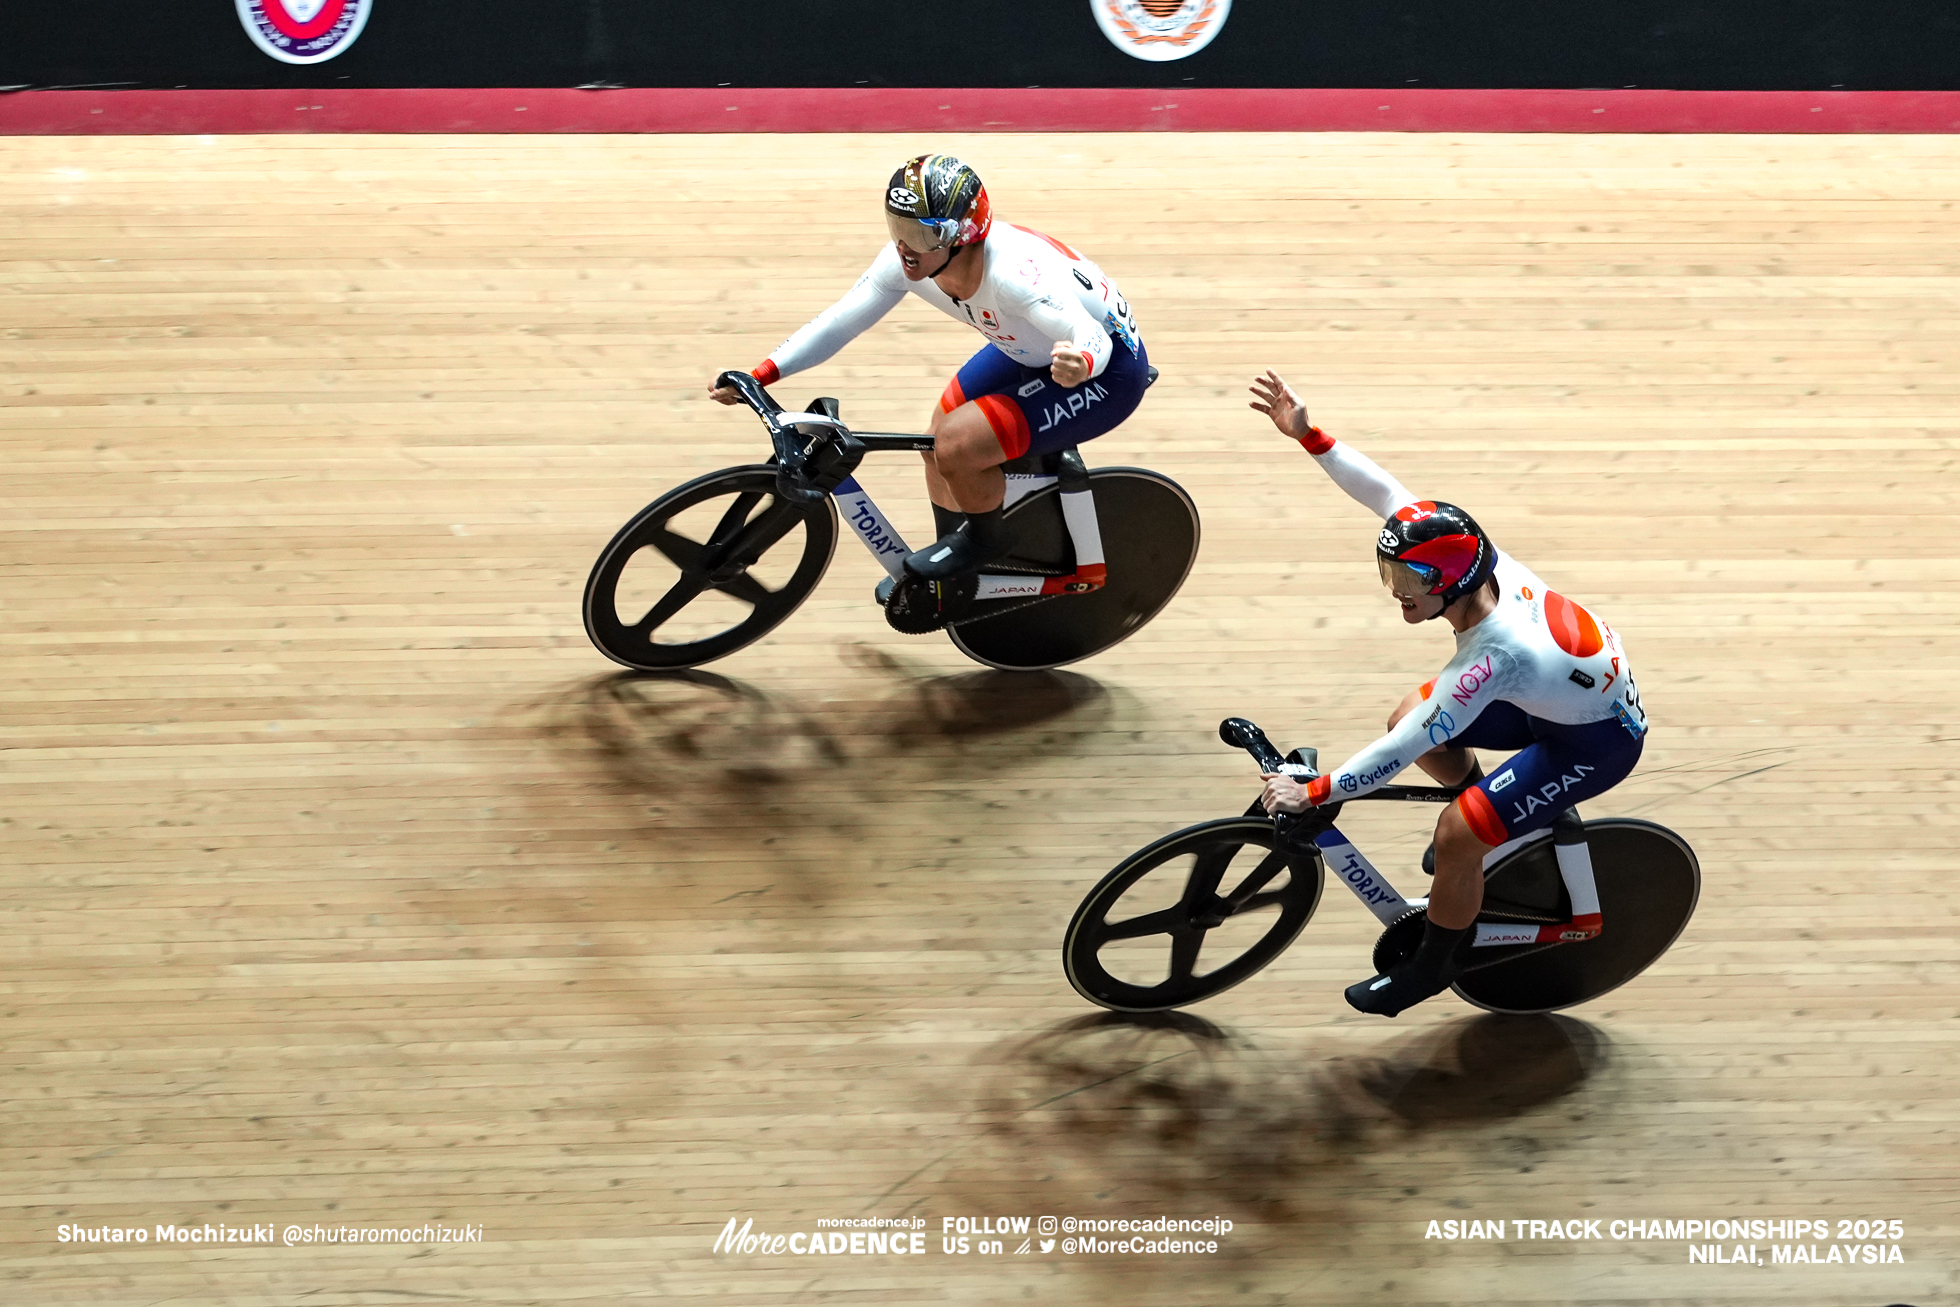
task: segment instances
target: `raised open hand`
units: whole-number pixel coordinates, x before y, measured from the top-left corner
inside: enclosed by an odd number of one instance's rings
[[[1269,369],[1264,375],[1254,379],[1249,391],[1256,397],[1249,407],[1269,417],[1281,433],[1297,441],[1306,441],[1311,428],[1305,405],[1295,391],[1275,372]]]

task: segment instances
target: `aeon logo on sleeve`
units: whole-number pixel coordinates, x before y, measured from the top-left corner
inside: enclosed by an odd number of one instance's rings
[[[1134,57],[1149,61],[1170,61],[1185,58],[1208,45],[1225,23],[1232,0],[1090,0],[1097,24],[1117,48]]]
[[[374,0],[235,0],[237,10],[248,35],[261,50],[275,59],[292,64],[319,63],[339,55],[358,38],[368,18]]]

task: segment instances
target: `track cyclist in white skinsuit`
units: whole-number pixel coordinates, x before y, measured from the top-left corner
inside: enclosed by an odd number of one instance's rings
[[[1356,796],[1386,783],[1412,762],[1444,786],[1476,781],[1439,816],[1435,833],[1435,880],[1423,942],[1408,961],[1345,990],[1357,1010],[1391,1016],[1445,989],[1461,975],[1483,893],[1482,860],[1488,849],[1549,825],[1559,811],[1601,794],[1629,774],[1640,757],[1648,725],[1625,650],[1613,629],[1497,549],[1461,508],[1418,498],[1372,461],[1313,427],[1297,394],[1270,370],[1252,383],[1253,407],[1303,446],[1338,486],[1384,520],[1375,543],[1379,571],[1410,625],[1442,616],[1455,632],[1456,654],[1438,676],[1407,696],[1390,716],[1388,733],[1331,771],[1303,786],[1288,775],[1269,774],[1262,800],[1267,810],[1293,813]],[[1484,776],[1472,750],[1518,750],[1495,775]]]
[[[939,540],[904,560],[909,573],[940,582],[972,571],[1006,554],[1012,539],[1002,521],[1005,478],[999,464],[1030,452],[1043,453],[1085,442],[1114,428],[1138,406],[1148,381],[1148,361],[1132,313],[1116,286],[1097,266],[1061,241],[993,219],[988,196],[973,170],[949,155],[926,155],[908,161],[892,175],[883,204],[892,240],[844,297],[785,341],[751,373],[765,385],[825,361],[888,313],[909,291],[988,339],[946,388],[928,426],[936,447],[923,455]],[[740,401],[732,387],[709,392],[724,405]]]

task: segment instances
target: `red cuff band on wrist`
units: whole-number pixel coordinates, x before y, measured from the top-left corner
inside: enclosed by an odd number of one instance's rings
[[[1307,437],[1300,441],[1303,448],[1312,455],[1321,455],[1331,450],[1336,443],[1335,439],[1326,435],[1320,428],[1309,426]]]
[[[765,386],[771,385],[780,379],[780,372],[773,359],[768,359],[751,370],[751,375]]]
[[[1307,796],[1310,803],[1317,807],[1327,803],[1331,793],[1331,780],[1324,775],[1311,780],[1307,787]]]

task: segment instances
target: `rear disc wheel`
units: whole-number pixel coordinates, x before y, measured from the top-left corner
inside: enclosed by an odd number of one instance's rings
[[[1602,934],[1590,940],[1522,947],[1513,958],[1484,963],[1476,956],[1492,950],[1473,950],[1474,968],[1454,985],[1455,992],[1473,1005],[1499,1013],[1539,1013],[1571,1007],[1605,995],[1641,974],[1669,948],[1687,924],[1698,902],[1701,871],[1692,849],[1676,833],[1651,822],[1620,817],[1584,823],[1602,915]],[[1514,918],[1500,912],[1499,919],[1527,919],[1543,908],[1551,921],[1570,917],[1570,905],[1557,870],[1552,840],[1521,849],[1493,868],[1485,880],[1486,910],[1510,902],[1523,909]]]
[[[1107,566],[1107,583],[1090,593],[1060,595],[1034,602],[1002,599],[999,616],[965,616],[948,632],[957,648],[980,663],[1002,670],[1047,670],[1093,656],[1124,640],[1152,619],[1180,589],[1197,555],[1201,529],[1195,505],[1179,485],[1158,473],[1139,468],[1113,467],[1093,470],[1088,474]],[[1013,505],[1004,519],[1033,547],[982,571],[1062,570],[1074,564],[1061,517],[1059,486],[1047,486]]]

